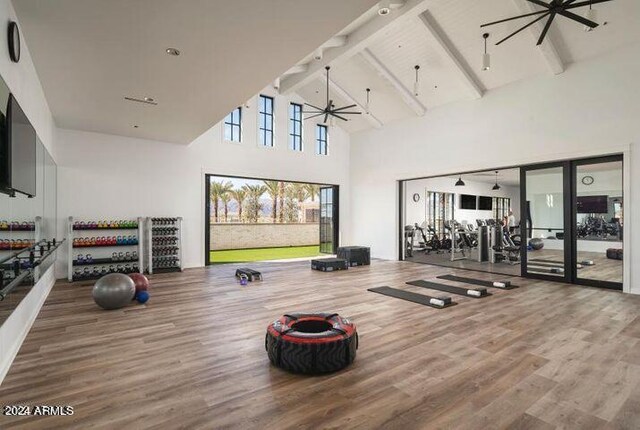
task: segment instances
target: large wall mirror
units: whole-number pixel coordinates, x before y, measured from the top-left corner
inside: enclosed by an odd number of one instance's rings
[[[0,269],[2,276],[0,288],[0,326],[7,319],[39,279],[51,266],[55,259],[54,254],[42,260],[41,264],[34,268],[30,259],[29,247],[39,244],[45,244],[43,249],[38,248],[34,250],[35,258],[39,258],[41,252],[46,251],[46,243],[56,237],[57,168],[53,159],[37,135],[35,141],[35,188],[35,195],[29,196],[19,192],[12,195],[5,190],[0,193]],[[8,139],[7,120],[11,91],[0,76],[0,140]],[[25,272],[29,273],[14,287],[6,288],[18,277]],[[33,177],[33,166],[25,166],[29,171],[29,178]],[[0,162],[0,169],[6,170],[5,164]],[[0,158],[6,157],[6,154],[0,154]],[[0,177],[7,174],[0,171]],[[14,173],[17,166],[13,165]],[[20,251],[25,251],[20,254],[15,254]]]

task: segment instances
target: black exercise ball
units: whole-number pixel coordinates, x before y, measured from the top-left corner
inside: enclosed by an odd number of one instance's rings
[[[531,238],[529,242],[529,246],[534,250],[540,250],[544,247],[544,243],[543,239],[539,238]]]

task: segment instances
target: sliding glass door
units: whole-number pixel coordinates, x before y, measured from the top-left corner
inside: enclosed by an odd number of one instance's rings
[[[606,288],[621,289],[623,280],[623,239],[624,219],[623,166],[622,155],[596,159],[580,160],[573,163],[572,170],[573,185],[575,192],[573,199],[573,216],[575,229],[573,237],[574,250],[573,257],[576,263],[574,275],[576,283]]]
[[[566,227],[570,211],[566,203],[568,190],[568,163],[553,163],[544,165],[524,167],[521,171],[521,211],[523,215],[522,232],[523,243],[522,250],[522,272],[523,276],[546,279],[569,281],[571,274],[567,267],[571,258],[570,247],[567,242]]]
[[[320,206],[320,219],[319,232],[320,252],[327,254],[335,254],[338,246],[338,203],[339,199],[337,186],[320,187],[320,196],[319,200]]]

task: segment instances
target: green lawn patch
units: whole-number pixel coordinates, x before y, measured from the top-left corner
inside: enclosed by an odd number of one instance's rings
[[[211,264],[235,263],[250,262],[268,260],[291,259],[313,257],[321,255],[318,244],[314,246],[284,247],[278,248],[262,248],[220,251],[211,251],[209,259]]]

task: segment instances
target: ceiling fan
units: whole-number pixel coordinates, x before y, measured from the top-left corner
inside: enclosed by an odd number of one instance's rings
[[[305,118],[305,120],[325,115],[323,122],[327,123],[329,116],[333,116],[347,122],[349,120],[341,115],[360,115],[361,112],[346,111],[358,105],[354,104],[338,108],[337,109],[330,98],[329,91],[329,74],[330,66],[326,66],[326,98],[327,102],[325,108],[321,108],[305,102],[304,104],[316,110],[309,111],[303,111],[304,114],[313,114]]]
[[[542,44],[551,25],[557,14],[573,20],[591,28],[596,28],[599,24],[574,13],[568,10],[594,5],[594,4],[612,1],[613,0],[591,0],[581,1],[576,3],[577,0],[552,0],[548,3],[540,0],[525,0],[531,3],[535,4],[544,8],[544,10],[534,12],[481,25],[481,27],[485,27],[529,16],[542,15],[538,18],[496,43],[496,46],[500,44],[544,18],[548,17],[546,24],[538,40],[537,45]]]

